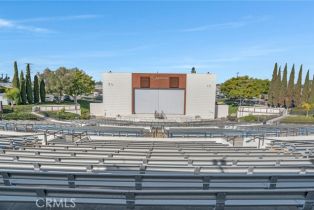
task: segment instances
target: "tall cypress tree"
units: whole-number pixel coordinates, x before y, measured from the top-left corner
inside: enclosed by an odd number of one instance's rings
[[[275,84],[277,76],[278,67],[277,63],[275,63],[274,70],[273,69],[272,79],[270,83],[269,91],[268,96],[268,104],[272,106],[274,105],[274,96]]]
[[[295,82],[294,84],[295,78],[295,68],[294,64],[293,64],[289,79],[287,91],[287,102],[286,102],[288,107],[293,107],[294,105],[294,90]]]
[[[281,85],[281,67],[279,67],[279,69],[277,77],[275,81],[274,95],[274,99],[273,101],[275,106],[280,106],[280,101]]]
[[[303,66],[301,65],[299,72],[297,83],[295,87],[294,94],[295,105],[298,107],[301,106],[302,100],[302,70]]]
[[[12,82],[12,86],[15,88],[18,88],[19,90],[20,86],[19,76],[17,63],[15,60],[14,65],[14,74]]]
[[[33,84],[34,83],[33,85],[34,89],[33,88],[34,92],[33,92],[34,94],[34,103],[37,104],[39,103],[39,85],[38,76],[36,75],[34,76],[34,80]]]
[[[45,103],[46,94],[45,87],[45,83],[43,78],[40,83],[40,95],[41,103]]]
[[[312,104],[314,104],[314,76],[313,74],[313,78],[311,82],[311,84],[310,97],[309,102]]]
[[[32,104],[33,102],[33,95],[32,84],[31,79],[30,68],[30,64],[27,64],[26,69],[26,90],[27,100],[29,104]]]
[[[303,89],[302,92],[302,103],[305,102],[303,103],[308,103],[310,98],[310,84],[309,75],[309,71],[308,69],[306,76]]]
[[[23,71],[21,71],[20,76],[20,90],[21,102],[22,104],[26,104],[27,103],[26,88],[25,80],[24,76]]]
[[[281,83],[280,96],[280,102],[279,100],[280,105],[286,107],[287,105],[287,63],[286,63],[284,68],[283,75]]]

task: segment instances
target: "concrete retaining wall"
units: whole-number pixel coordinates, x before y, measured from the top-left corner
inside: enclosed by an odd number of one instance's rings
[[[286,109],[282,108],[263,107],[244,107],[242,106],[238,108],[237,115],[238,118],[251,115],[279,115],[277,116],[284,114],[286,111]]]
[[[44,111],[42,112],[49,111],[58,111],[65,110],[63,111],[73,113],[81,115],[80,105],[78,103],[75,107],[75,105],[43,105],[35,106],[33,107],[33,111],[38,112]],[[76,110],[75,108],[76,106]]]

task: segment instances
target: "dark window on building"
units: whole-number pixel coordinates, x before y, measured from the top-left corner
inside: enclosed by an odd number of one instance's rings
[[[140,80],[140,87],[143,88],[150,88],[150,78],[148,77],[141,77]]]
[[[172,88],[179,88],[179,78],[177,77],[170,77],[170,81],[169,79],[170,82],[169,87]]]

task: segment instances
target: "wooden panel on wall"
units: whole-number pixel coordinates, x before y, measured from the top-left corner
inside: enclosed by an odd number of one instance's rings
[[[170,78],[178,78],[178,82],[179,84],[178,88],[183,89],[187,88],[186,87],[186,74],[173,74],[159,73],[161,74],[153,73],[133,73],[132,76],[132,88],[141,88],[141,78],[146,77],[151,78],[149,79],[150,83],[150,88],[157,89],[171,88],[170,87]]]

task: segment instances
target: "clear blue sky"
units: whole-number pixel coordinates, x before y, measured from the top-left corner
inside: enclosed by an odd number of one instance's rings
[[[32,63],[32,72],[36,73],[47,67],[54,69],[60,66],[81,68],[93,76],[95,80],[99,80],[101,72],[110,70],[118,72],[189,72],[194,65],[198,72],[216,72],[219,83],[237,74],[249,76],[262,78],[270,78],[275,61],[282,65],[287,62],[290,68],[293,63],[297,65],[304,64],[305,70],[310,69],[314,74],[314,2],[280,1],[273,2],[269,1],[248,2],[244,1],[202,2],[104,2],[97,1],[42,2],[35,1],[25,2],[16,1],[11,3],[0,1],[0,72],[12,75],[13,61],[17,59],[20,69],[25,69],[25,63]]]

